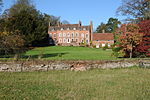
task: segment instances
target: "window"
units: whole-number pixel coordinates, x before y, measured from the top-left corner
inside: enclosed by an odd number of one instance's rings
[[[76,28],[73,28],[73,30],[76,30]]]
[[[74,40],[75,39],[72,39],[72,43]]]
[[[70,39],[67,39],[67,43],[70,43]]]
[[[68,32],[67,36],[70,37],[70,34]]]
[[[62,37],[62,35],[63,34],[59,33],[59,37]]]
[[[62,39],[59,39],[59,43],[63,42],[62,41]]]
[[[60,29],[63,30],[63,28]]]
[[[83,28],[83,30],[86,30],[86,28]]]
[[[76,33],[76,37],[78,37],[78,33]]]
[[[72,37],[74,37],[74,33],[72,33]]]
[[[52,37],[52,33],[51,34],[50,32],[49,37]]]
[[[55,38],[57,36],[55,32],[54,35]]]
[[[66,29],[69,30],[69,27]]]
[[[105,44],[103,42],[102,47],[105,47]]]
[[[63,37],[66,37],[66,33],[63,33]]]
[[[88,38],[88,34],[86,34],[86,38]]]
[[[83,34],[82,32],[81,37],[84,38],[84,33]]]
[[[86,40],[86,43],[88,43],[88,40]]]
[[[78,39],[76,39],[76,42],[78,42]]]
[[[111,46],[108,42],[108,47],[112,47]]]
[[[63,42],[66,43],[66,39],[64,37]]]

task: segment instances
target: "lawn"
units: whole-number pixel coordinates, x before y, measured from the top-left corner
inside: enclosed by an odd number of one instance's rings
[[[131,67],[133,68],[111,69],[98,69],[90,70],[82,72],[66,71],[59,71],[37,72],[26,72],[18,73],[20,72],[10,73],[5,73],[1,72],[0,75],[0,100],[150,100],[150,69],[139,68],[137,67]]]
[[[118,58],[111,56],[112,55],[112,51],[111,49],[105,50],[93,48],[83,47],[67,47],[55,46],[51,46],[49,47],[42,47],[36,48],[26,52],[24,55],[24,56],[28,57],[30,54],[32,57],[33,58],[37,58],[42,55],[43,60],[44,59],[53,60],[113,60]]]

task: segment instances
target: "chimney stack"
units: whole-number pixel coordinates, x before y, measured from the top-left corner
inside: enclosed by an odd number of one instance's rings
[[[81,21],[79,20],[78,26],[81,26]]]
[[[94,22],[90,21],[90,41],[93,41],[93,23]]]

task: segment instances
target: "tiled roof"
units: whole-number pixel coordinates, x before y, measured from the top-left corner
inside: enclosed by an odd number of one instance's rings
[[[68,27],[70,30],[74,30],[72,29],[75,28],[78,30],[83,30],[85,27],[85,30],[89,30],[90,29],[90,25],[88,26],[79,26],[79,24],[61,24],[58,26],[59,25],[55,26],[49,26],[49,31],[51,31],[53,29],[57,30],[61,30],[62,27],[64,29],[62,30],[67,30]]]
[[[111,33],[93,33],[93,40],[114,40],[114,35]]]

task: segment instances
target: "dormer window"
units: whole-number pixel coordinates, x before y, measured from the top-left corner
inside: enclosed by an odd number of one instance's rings
[[[83,28],[83,30],[86,30],[86,28]]]
[[[73,30],[76,30],[76,28],[73,28]]]
[[[52,28],[52,32],[53,31],[56,29]]]
[[[63,28],[60,29],[63,30]]]
[[[69,27],[66,29],[69,30]]]

